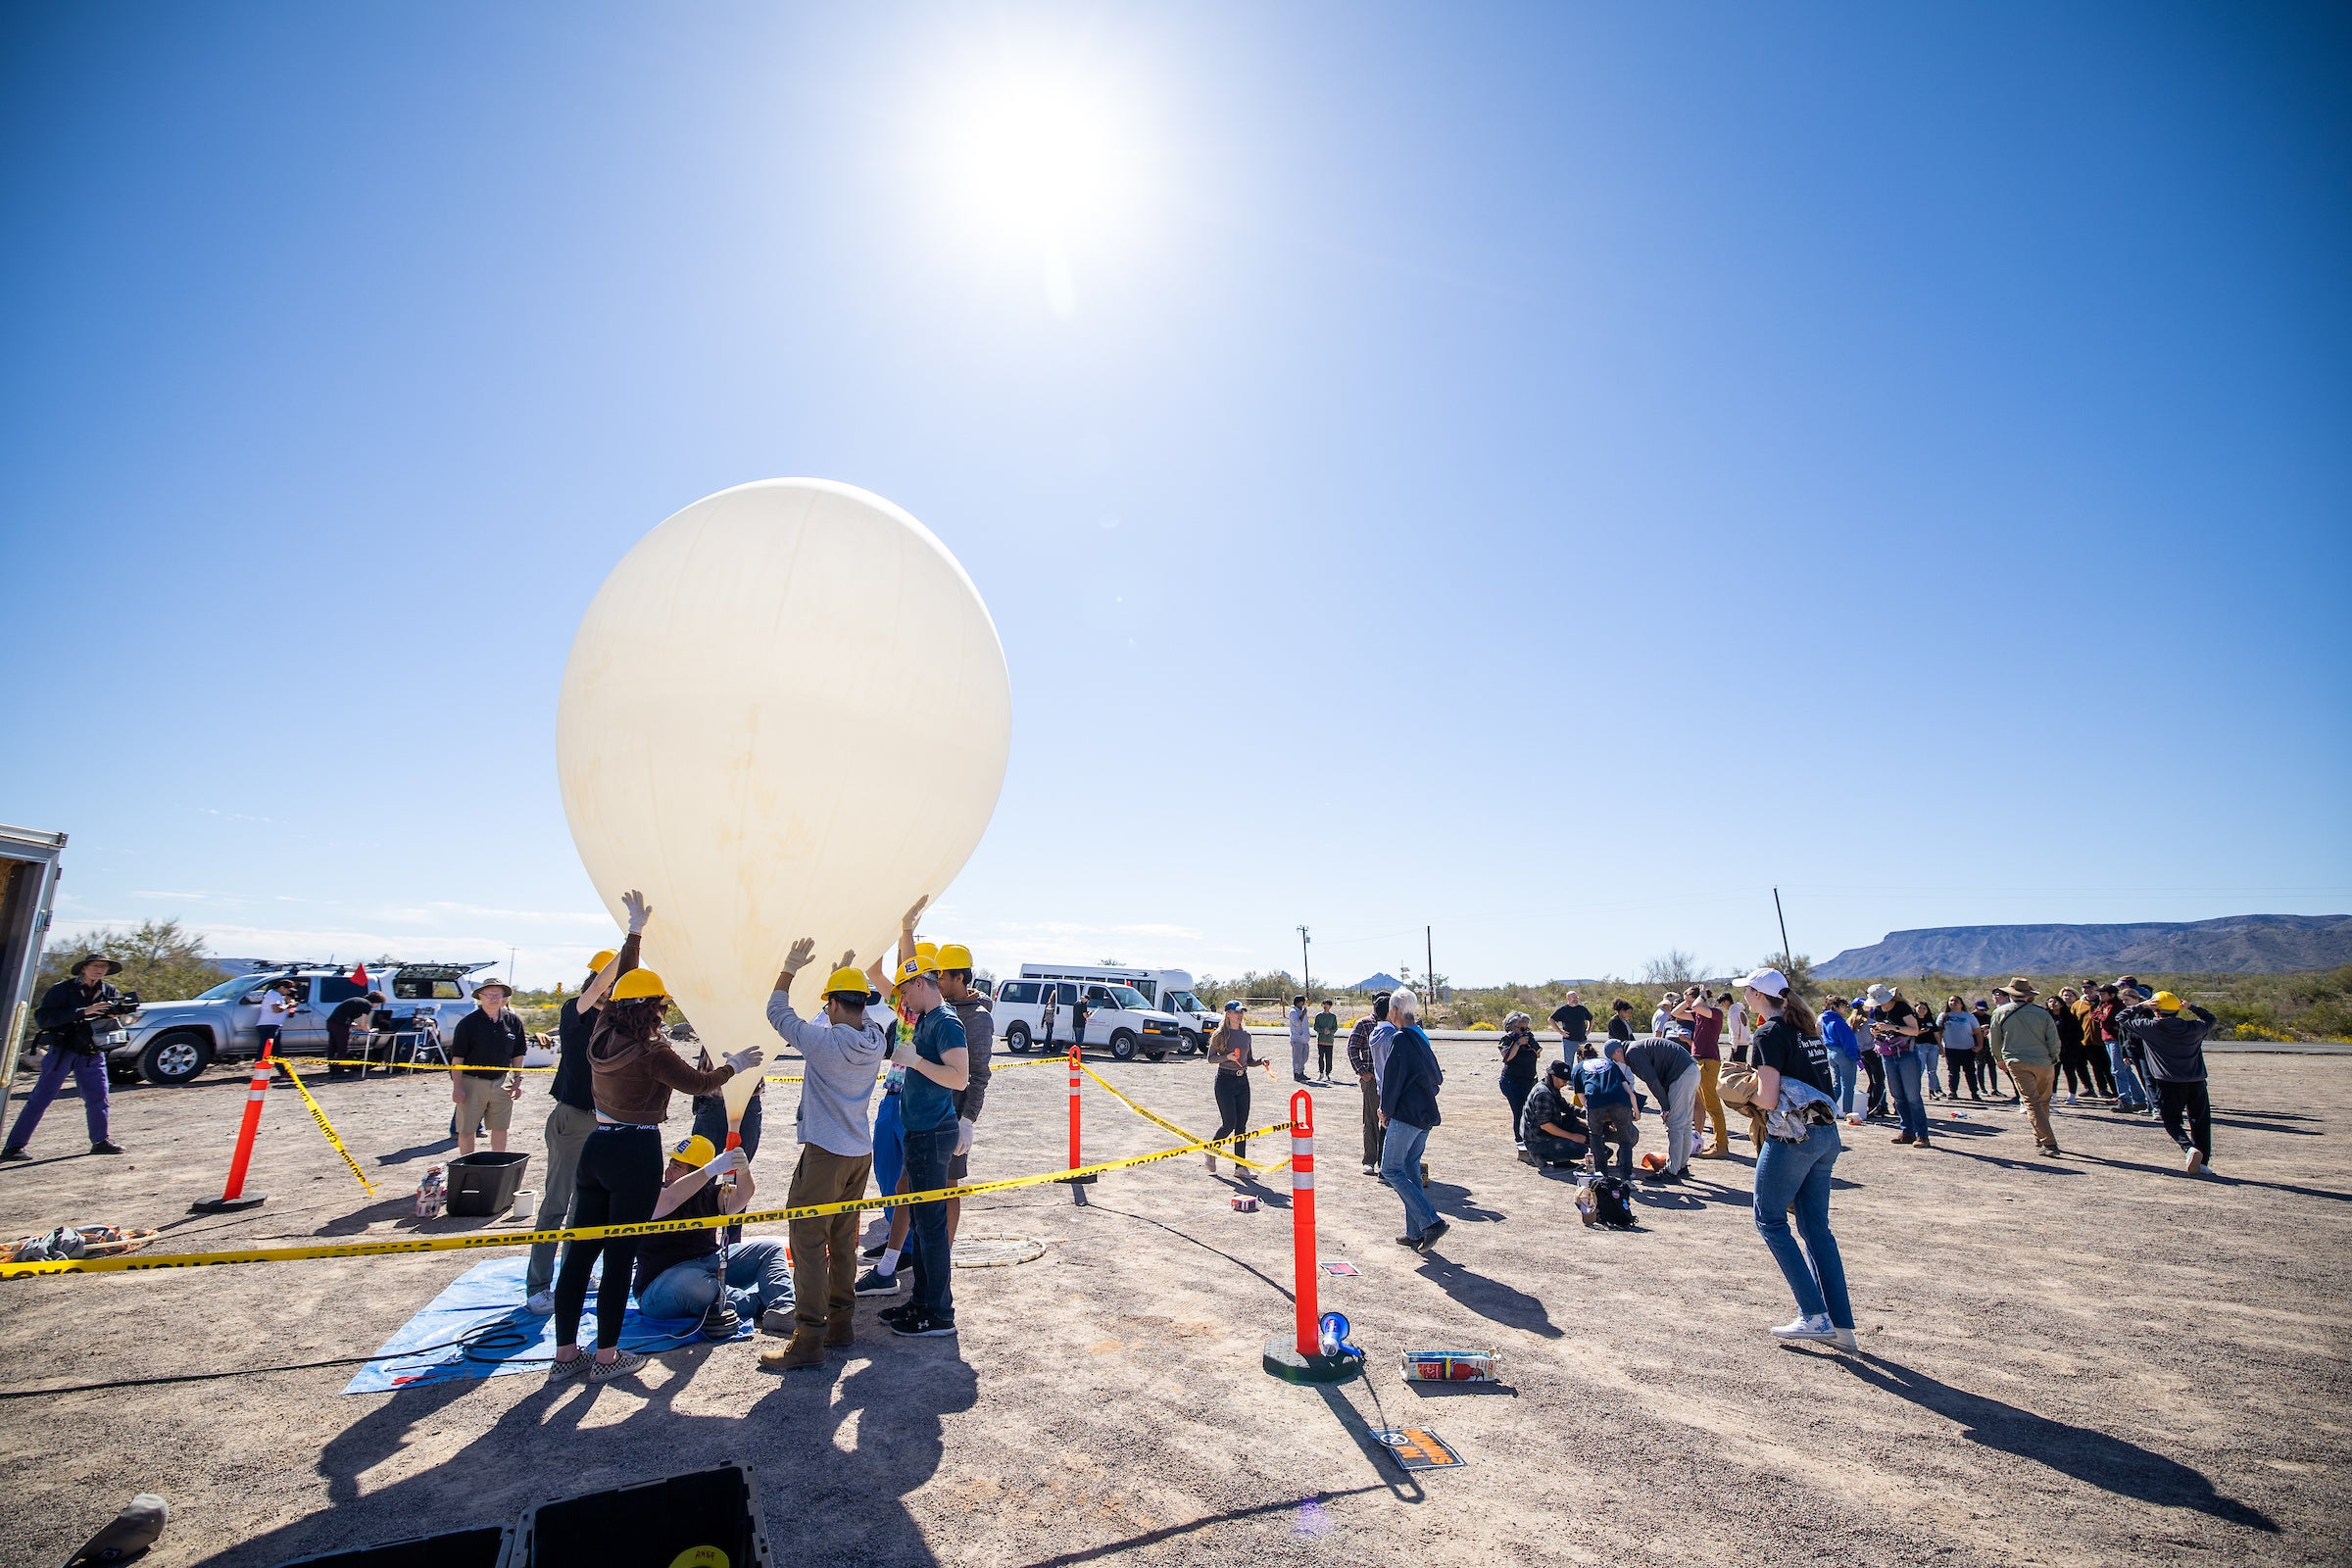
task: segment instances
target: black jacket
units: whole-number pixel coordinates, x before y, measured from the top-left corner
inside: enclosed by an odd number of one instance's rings
[[[70,976],[46,991],[37,1006],[34,1018],[45,1046],[80,1054],[94,1053],[98,1048],[94,1040],[92,1020],[79,1014],[82,1007],[115,1001],[120,997],[115,987],[102,981],[94,993],[87,991],[78,976]]]
[[[1436,1100],[1444,1078],[1426,1035],[1417,1024],[1398,1029],[1393,1038],[1381,1088],[1381,1109],[1390,1119],[1424,1129],[1435,1128],[1441,1121]]]

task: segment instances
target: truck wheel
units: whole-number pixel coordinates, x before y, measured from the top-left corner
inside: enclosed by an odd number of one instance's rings
[[[214,1053],[210,1037],[200,1030],[167,1031],[141,1051],[136,1065],[138,1075],[151,1084],[175,1087],[191,1082],[212,1060]]]
[[[1184,1053],[1189,1054],[1205,1054],[1207,1047],[1207,1040],[1205,1034],[1187,1032],[1184,1037]]]
[[[1137,1038],[1132,1031],[1121,1029],[1113,1032],[1109,1042],[1110,1053],[1114,1059],[1122,1061],[1131,1061],[1137,1053]]]
[[[1145,1052],[1146,1058],[1152,1062],[1161,1062],[1167,1057],[1167,1052],[1163,1049],[1150,1049]]]
[[[1026,1025],[1019,1022],[1008,1024],[1004,1038],[1008,1051],[1014,1054],[1027,1054],[1031,1048],[1030,1034]]]

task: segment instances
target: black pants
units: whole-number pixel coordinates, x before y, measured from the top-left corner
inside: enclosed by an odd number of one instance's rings
[[[1327,1080],[1331,1077],[1334,1063],[1335,1040],[1325,1038],[1317,1041],[1318,1075]]]
[[[2154,1081],[2155,1094],[2166,1129],[2184,1152],[2194,1147],[2203,1159],[2210,1161],[2212,1152],[2210,1101],[2207,1082],[2181,1082],[2158,1079]]]
[[[2085,1042],[2084,1055],[2096,1083],[2098,1096],[2112,1100],[2117,1093],[2112,1067],[2105,1045]]]
[[[2082,1093],[2098,1094],[2098,1086],[2087,1055],[2080,1047],[2068,1049],[2062,1048],[2060,1060],[2067,1092],[2071,1097]]]
[[[1528,1151],[1546,1165],[1567,1166],[1581,1163],[1588,1152],[1585,1143],[1558,1138],[1540,1130],[1530,1131],[1527,1143]]]
[[[350,1059],[353,1020],[346,1020],[339,1024],[330,1022],[327,1029],[328,1059],[337,1061]],[[329,1067],[326,1073],[330,1077],[340,1077],[359,1074],[361,1068]]]
[[[1981,1098],[1975,1047],[1945,1048],[1944,1053],[1949,1093],[1956,1098],[1964,1072],[1972,1098]]]
[[[1086,1027],[1088,1016],[1083,1010],[1073,1014],[1073,1029],[1072,1044],[1083,1050]]]
[[[1533,1078],[1522,1080],[1506,1074],[1499,1079],[1500,1090],[1509,1104],[1512,1134],[1515,1142],[1519,1140],[1525,1104],[1535,1087]]]
[[[1214,1090],[1220,1120],[1214,1137],[1220,1139],[1247,1130],[1250,1103],[1250,1086],[1246,1073],[1227,1072],[1220,1069],[1216,1075]],[[1232,1154],[1247,1158],[1247,1146],[1245,1142],[1231,1146]]]
[[[1868,1082],[1866,1115],[1872,1117],[1884,1116],[1888,1112],[1887,1083],[1884,1057],[1878,1051],[1865,1047],[1861,1060]]]
[[[638,1223],[651,1218],[659,1196],[664,1161],[660,1132],[652,1128],[600,1126],[587,1138],[579,1158],[568,1224],[573,1227]],[[555,1290],[558,1345],[575,1345],[590,1275],[601,1253],[604,1262],[599,1291],[596,1344],[599,1349],[616,1348],[629,1300],[638,1238],[622,1237],[572,1242],[564,1251]]]

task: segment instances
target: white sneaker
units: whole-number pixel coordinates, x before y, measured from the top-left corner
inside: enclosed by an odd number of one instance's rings
[[[1834,1341],[1838,1333],[1825,1313],[1797,1318],[1788,1324],[1776,1327],[1770,1331],[1775,1337],[1786,1340]]]
[[[2184,1162],[2184,1173],[2192,1176],[2201,1174],[2204,1162],[2201,1153],[2193,1147],[2185,1152]]]
[[[2070,1093],[2066,1098],[2065,1104],[2070,1107],[2076,1106],[2078,1102],[2077,1096]]]
[[[1837,1328],[1835,1332],[1835,1344],[1838,1349],[1849,1351],[1858,1351],[1858,1345],[1852,1328]]]
[[[528,1296],[525,1303],[526,1309],[535,1314],[543,1316],[552,1315],[555,1305],[551,1291],[542,1291]]]

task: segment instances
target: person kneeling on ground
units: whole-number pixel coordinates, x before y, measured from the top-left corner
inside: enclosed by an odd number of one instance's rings
[[[1570,1079],[1584,1100],[1589,1126],[1588,1167],[1598,1173],[1603,1167],[1608,1143],[1617,1144],[1618,1176],[1629,1179],[1633,1165],[1633,1146],[1639,1139],[1636,1111],[1628,1072],[1614,1056],[1597,1056],[1578,1061]],[[1612,1053],[1621,1048],[1619,1043],[1611,1041]]]
[[[1560,1168],[1571,1167],[1583,1161],[1589,1152],[1587,1128],[1582,1117],[1569,1102],[1567,1091],[1572,1069],[1566,1060],[1556,1060],[1550,1064],[1544,1078],[1528,1097],[1523,1115],[1521,1159],[1528,1164]]]
[[[771,1335],[791,1331],[794,1293],[783,1244],[772,1240],[752,1240],[721,1247],[715,1227],[647,1235],[639,1245],[634,1271],[634,1290],[641,1311],[653,1318],[700,1318],[705,1338],[720,1342],[733,1337],[742,1316],[755,1316]],[[695,1133],[679,1144],[670,1156],[652,1219],[713,1218],[745,1210],[757,1188],[740,1149],[718,1152],[709,1138]],[[734,1175],[732,1188],[717,1178]]]

